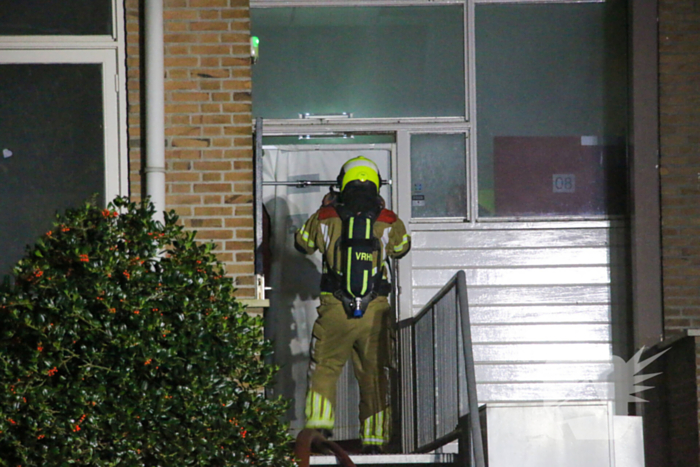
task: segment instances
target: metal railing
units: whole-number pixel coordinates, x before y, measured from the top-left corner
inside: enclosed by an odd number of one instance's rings
[[[477,467],[486,467],[479,415],[467,296],[465,273],[460,270],[422,309],[416,316],[399,323],[399,347],[402,441],[404,452],[430,452],[456,439],[460,439],[460,456],[464,465],[471,462],[466,458],[471,458]],[[470,452],[463,452],[467,448]]]

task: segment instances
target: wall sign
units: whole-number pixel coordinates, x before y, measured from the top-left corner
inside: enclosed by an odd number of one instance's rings
[[[553,174],[552,178],[553,190],[554,193],[575,193],[575,174]]]
[[[413,195],[412,196],[412,206],[421,206],[419,207],[425,206],[425,196],[423,195],[419,195],[415,194]]]

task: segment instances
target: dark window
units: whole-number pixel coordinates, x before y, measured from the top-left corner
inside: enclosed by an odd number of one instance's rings
[[[0,0],[0,35],[112,35],[112,0]]]
[[[627,57],[626,6],[624,1],[611,0],[603,3],[568,4],[485,4],[476,6],[476,63],[478,171],[480,216],[534,216],[623,214],[625,204],[625,187],[627,120]]]
[[[97,202],[104,203],[105,180],[102,75],[101,64],[6,64],[0,66],[0,249],[0,276],[9,273],[13,264],[21,257],[27,244],[33,244],[38,237],[50,228],[56,212],[77,206],[97,193]]]

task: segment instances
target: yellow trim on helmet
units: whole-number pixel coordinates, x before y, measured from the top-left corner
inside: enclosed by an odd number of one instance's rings
[[[342,169],[343,175],[341,186],[341,192],[349,182],[358,180],[363,182],[368,181],[373,182],[379,191],[380,184],[378,168],[374,162],[362,156],[358,156],[358,157],[351,159],[344,164]]]

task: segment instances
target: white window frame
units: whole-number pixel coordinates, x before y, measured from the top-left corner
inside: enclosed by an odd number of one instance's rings
[[[361,132],[365,131],[380,132],[395,131],[400,129],[419,128],[426,125],[439,126],[446,128],[468,128],[473,121],[475,106],[475,92],[470,91],[470,83],[473,83],[473,48],[469,45],[474,43],[473,12],[474,4],[472,0],[278,0],[251,0],[250,9],[301,7],[391,7],[414,6],[463,5],[463,41],[464,45],[463,70],[465,79],[464,116],[427,117],[375,118],[356,118],[344,119],[317,117],[309,117],[301,119],[264,119],[263,131],[265,136],[297,134],[324,134],[347,131],[352,132]]]
[[[465,115],[457,117],[358,118],[328,118],[323,116],[294,119],[264,119],[263,128],[263,136],[291,136],[298,135],[321,136],[349,133],[390,133],[396,135],[397,154],[396,159],[401,162],[394,172],[394,178],[398,183],[393,190],[394,196],[398,196],[398,214],[411,223],[448,223],[462,225],[476,222],[475,209],[473,205],[478,202],[475,197],[476,193],[476,160],[472,161],[470,155],[476,153],[474,133],[476,122],[476,92],[473,85],[475,72],[474,61],[474,0],[290,0],[251,0],[251,8],[312,7],[333,6],[337,7],[368,6],[384,7],[409,6],[463,5],[464,77],[464,101]],[[417,133],[464,133],[467,140],[466,153],[467,193],[467,217],[441,218],[411,218],[410,190],[404,188],[410,186],[410,134]]]
[[[0,47],[6,43],[12,43],[19,44],[24,47],[31,43],[47,46],[61,47],[67,45],[72,47],[78,44],[88,45],[97,43],[108,44],[123,44],[124,40],[124,18],[125,14],[123,1],[112,0],[112,16],[111,20],[112,24],[112,35],[19,35],[15,36],[9,35],[0,35]]]
[[[102,68],[102,80],[103,102],[105,189],[104,198],[106,204],[116,197],[129,195],[127,129],[126,55],[124,14],[125,15],[123,2],[112,0],[112,35],[94,36],[90,35],[14,36],[0,36],[0,64],[100,64]]]
[[[402,190],[397,189],[400,193],[398,216],[407,220],[412,224],[455,223],[463,224],[474,219],[476,212],[470,198],[474,198],[472,191],[473,187],[471,160],[471,134],[469,129],[424,128],[416,130],[401,130],[397,132],[398,157],[401,177],[399,184]],[[466,212],[464,217],[412,217],[412,210],[411,140],[412,136],[421,134],[440,135],[449,135],[462,134],[465,140],[465,177],[466,189],[463,195],[467,197]]]

